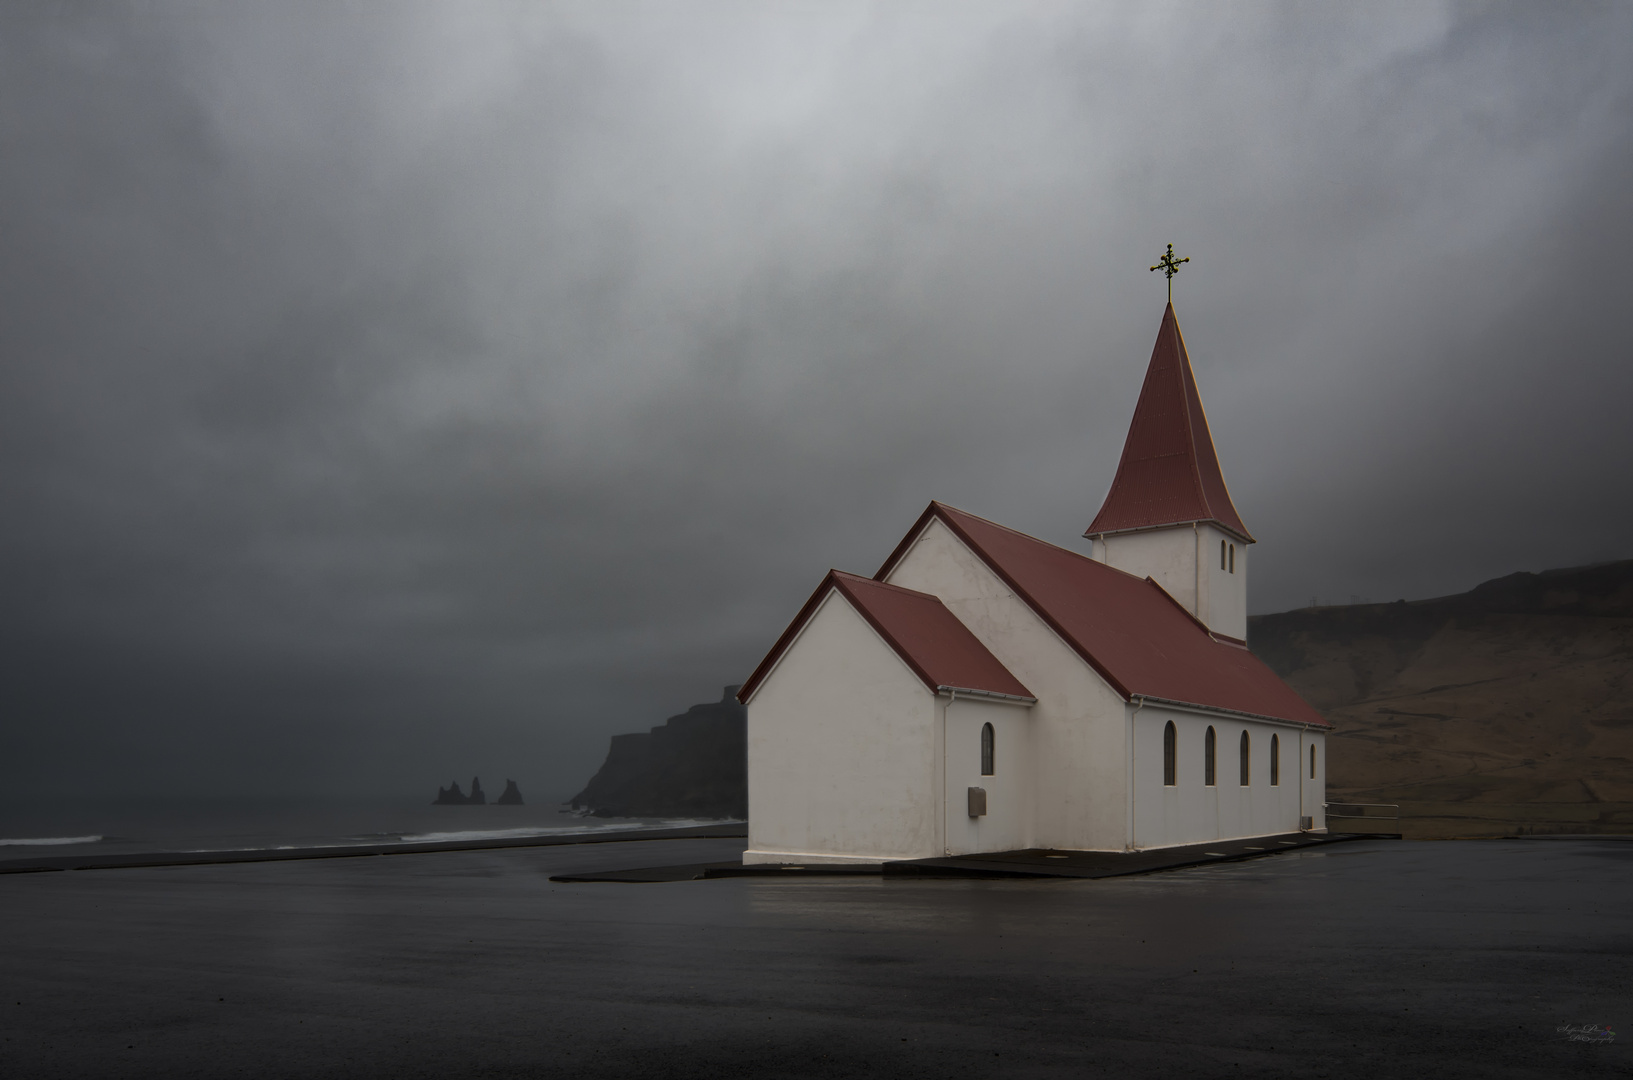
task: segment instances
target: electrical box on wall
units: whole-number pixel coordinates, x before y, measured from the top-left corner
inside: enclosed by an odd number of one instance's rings
[[[969,787],[968,792],[968,816],[975,818],[987,815],[987,793],[985,789],[980,787]]]

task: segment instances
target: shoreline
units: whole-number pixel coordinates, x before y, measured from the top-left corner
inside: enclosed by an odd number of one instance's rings
[[[641,829],[480,839],[340,845],[273,849],[261,848],[195,852],[159,852],[113,855],[59,855],[0,860],[0,874],[209,865],[363,857],[428,853],[674,839],[724,839],[747,838],[746,823],[729,821],[718,824],[675,828]]]

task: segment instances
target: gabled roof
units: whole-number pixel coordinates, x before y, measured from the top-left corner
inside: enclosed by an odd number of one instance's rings
[[[1230,500],[1173,306],[1167,305],[1115,477],[1104,502],[1085,536],[1199,522],[1212,522],[1248,543],[1254,542]]]
[[[1151,578],[1142,579],[1070,551],[933,501],[875,577],[882,581],[908,551],[932,517],[940,520],[1126,700],[1147,698],[1330,728],[1330,724],[1243,645],[1214,636]]]
[[[794,620],[736,695],[745,704],[832,590],[839,592],[932,691],[949,688],[1035,701],[1033,695],[936,596],[831,569]]]

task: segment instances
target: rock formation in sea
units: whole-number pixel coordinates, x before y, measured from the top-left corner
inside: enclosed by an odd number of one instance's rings
[[[478,778],[473,777],[470,795],[464,794],[455,780],[447,789],[439,788],[438,797],[433,801],[433,805],[486,805],[486,798]],[[519,791],[516,800],[520,801]]]
[[[515,780],[507,779],[505,789],[496,801],[496,805],[523,805],[523,799]]]
[[[738,686],[726,686],[720,701],[696,705],[647,732],[613,735],[606,760],[587,786],[570,801],[572,807],[600,817],[666,817],[743,818],[747,815],[746,764],[746,709],[734,699]]]

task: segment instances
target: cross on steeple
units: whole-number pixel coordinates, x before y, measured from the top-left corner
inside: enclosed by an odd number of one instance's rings
[[[1181,264],[1190,262],[1189,256],[1175,260],[1173,246],[1169,242],[1166,254],[1160,259],[1158,264],[1150,267],[1150,271],[1163,270],[1168,283],[1168,299],[1171,304],[1172,297],[1172,278],[1178,271]]]

